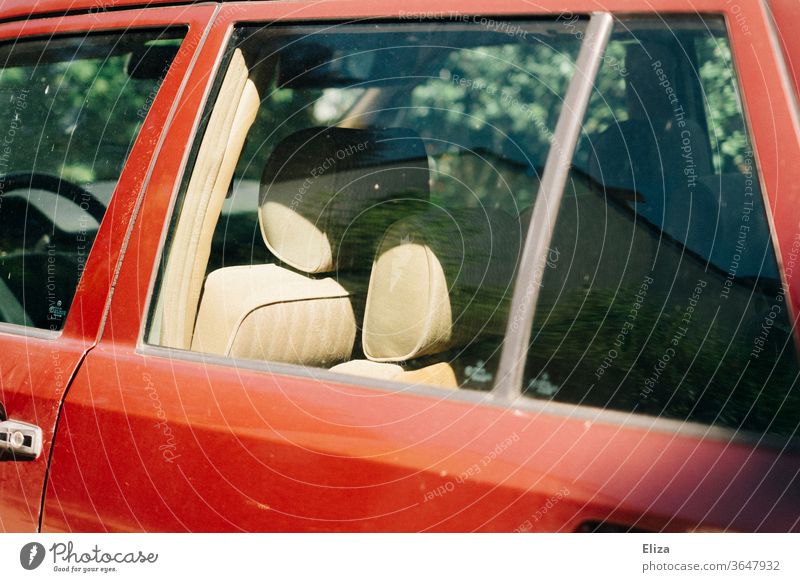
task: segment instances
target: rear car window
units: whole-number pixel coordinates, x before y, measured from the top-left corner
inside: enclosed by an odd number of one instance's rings
[[[0,244],[0,321],[57,331],[62,328],[100,224],[133,143],[183,35],[180,29],[120,32],[6,42],[0,45]]]
[[[286,363],[375,379],[489,390],[494,384],[516,271],[526,231],[526,215],[537,194],[539,182],[586,24],[580,20],[569,29],[554,20],[518,21],[492,27],[460,20],[439,23],[409,20],[405,22],[338,25],[245,27],[237,29],[195,157],[171,230],[148,334],[150,343],[235,358]]]
[[[800,392],[797,388],[798,367],[789,308],[778,266],[752,144],[747,131],[729,42],[722,18],[635,19],[617,24],[595,86],[552,241],[552,269],[547,269],[536,308],[523,390],[527,396],[781,435],[794,435],[800,418]]]

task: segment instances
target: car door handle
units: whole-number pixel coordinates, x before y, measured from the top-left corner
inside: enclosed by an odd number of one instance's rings
[[[42,430],[38,426],[18,421],[6,419],[5,410],[0,404],[0,460],[10,460],[14,461],[33,460],[40,456],[42,448]]]

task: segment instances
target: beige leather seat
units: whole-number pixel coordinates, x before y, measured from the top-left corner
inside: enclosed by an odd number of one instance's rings
[[[453,388],[458,387],[457,375],[444,355],[491,336],[501,340],[505,332],[515,270],[521,250],[521,224],[517,219],[500,211],[487,212],[483,209],[450,212],[432,207],[429,211],[403,219],[390,227],[380,242],[373,265],[366,302],[362,341],[363,351],[367,359],[348,362],[334,367],[333,371],[405,382],[424,383]]]
[[[350,359],[357,339],[359,314],[376,245],[386,228],[400,217],[420,210],[430,194],[428,163],[423,142],[416,134],[406,129],[365,130],[337,128],[312,128],[290,135],[276,147],[263,172],[259,208],[259,223],[265,244],[280,263],[221,268],[207,276],[193,336],[192,350],[243,358],[325,367]]]

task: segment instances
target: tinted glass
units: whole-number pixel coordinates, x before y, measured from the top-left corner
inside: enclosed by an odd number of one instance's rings
[[[616,26],[592,98],[557,224],[532,332],[524,390],[530,396],[783,435],[793,434],[800,419],[800,392],[795,388],[798,372],[791,326],[752,148],[745,125],[730,48],[722,19],[674,19],[663,22],[636,20]]]

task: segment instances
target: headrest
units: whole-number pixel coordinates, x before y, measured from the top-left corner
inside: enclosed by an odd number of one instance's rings
[[[504,334],[512,291],[513,278],[521,251],[522,227],[518,219],[499,211],[488,212],[484,209],[466,210],[450,213],[440,209],[432,210],[404,219],[391,226],[380,243],[373,266],[368,290],[362,340],[365,356],[374,361],[403,361],[468,344],[480,336]]]
[[[260,224],[265,244],[278,259],[299,270],[309,273],[321,273],[356,267],[369,267],[377,242],[387,227],[429,197],[429,169],[424,143],[414,131],[399,128],[368,130],[331,127],[327,128],[311,128],[294,133],[278,144],[268,161],[262,177],[260,196]]]

